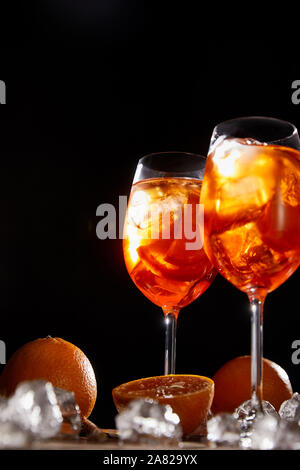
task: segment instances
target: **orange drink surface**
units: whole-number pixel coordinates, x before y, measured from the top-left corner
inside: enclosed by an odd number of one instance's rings
[[[203,249],[203,240],[199,238],[201,234],[200,207],[200,194],[202,182],[196,179],[167,177],[143,180],[133,185],[128,205],[124,228],[123,247],[126,267],[133,281],[146,297],[166,311],[171,308],[179,309],[191,303],[208,288],[215,276],[216,272]],[[185,207],[190,208],[185,213]],[[195,235],[193,240],[191,234]]]
[[[201,201],[204,205],[205,249],[211,261],[216,265],[223,276],[241,290],[249,294],[252,288],[261,288],[267,292],[272,291],[284,282],[296,270],[300,263],[300,152],[283,146],[262,144],[246,139],[225,139],[219,138],[213,147],[207,161],[201,194]]]

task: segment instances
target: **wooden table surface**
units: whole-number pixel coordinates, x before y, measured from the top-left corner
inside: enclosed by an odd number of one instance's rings
[[[207,442],[205,438],[196,437],[190,439],[184,440],[177,444],[171,443],[160,443],[148,445],[143,443],[129,443],[121,442],[117,437],[116,431],[112,430],[104,430],[108,433],[108,437],[104,441],[91,440],[86,438],[64,439],[53,439],[46,441],[33,441],[29,448],[33,450],[112,450],[175,450],[179,451],[192,450],[216,450],[216,446],[212,443]],[[222,450],[230,447],[222,446]],[[234,449],[231,446],[230,449]]]
[[[141,444],[129,443],[120,444],[117,440],[113,440],[101,443],[86,441],[88,440],[80,439],[76,441],[64,441],[58,440],[44,441],[34,441],[28,449],[35,450],[154,450],[152,449],[161,450],[208,450],[212,448],[204,444],[193,442],[183,442],[178,445],[157,445],[157,446]]]

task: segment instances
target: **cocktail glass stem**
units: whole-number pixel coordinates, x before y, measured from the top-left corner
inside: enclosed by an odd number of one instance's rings
[[[251,399],[253,412],[262,411],[262,369],[263,347],[263,309],[266,293],[255,290],[249,296],[251,311]]]
[[[177,319],[179,310],[175,309],[167,309],[163,308],[163,310],[165,317],[166,332],[165,335],[165,364],[164,371],[165,375],[175,374],[176,356],[176,339]]]

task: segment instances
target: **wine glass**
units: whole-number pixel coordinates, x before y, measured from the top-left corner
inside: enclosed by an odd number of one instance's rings
[[[258,410],[262,412],[262,366],[263,306],[266,295],[285,282],[298,267],[300,263],[300,144],[297,130],[294,125],[288,122],[273,118],[253,116],[229,120],[217,125],[213,131],[201,194],[201,203],[205,206],[204,246],[209,258],[224,277],[239,289],[248,295],[251,309],[251,399],[248,403],[248,416],[254,418]]]
[[[216,275],[216,271],[203,250],[203,212],[200,207],[200,194],[206,159],[201,156],[189,153],[176,152],[153,153],[140,159],[137,166],[132,186],[125,219],[123,239],[123,248],[126,267],[133,281],[146,297],[163,309],[166,327],[165,352],[165,374],[175,374],[176,334],[177,317],[181,308],[191,303],[207,289]]]

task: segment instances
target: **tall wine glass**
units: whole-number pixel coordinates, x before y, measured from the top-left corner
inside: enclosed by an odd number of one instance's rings
[[[165,352],[165,374],[175,374],[176,334],[177,317],[181,308],[191,303],[207,289],[214,278],[216,271],[203,250],[203,219],[199,205],[201,188],[206,159],[198,155],[178,152],[167,152],[148,155],[139,160],[134,178],[125,219],[123,247],[126,267],[133,281],[146,297],[162,308],[165,317],[166,329]]]
[[[251,314],[251,398],[248,408],[249,416],[255,417],[256,412],[262,409],[262,364],[263,306],[266,295],[285,282],[298,267],[300,262],[300,143],[297,130],[293,124],[278,119],[262,117],[245,117],[224,122],[216,126],[213,132],[201,193],[201,200],[205,208],[205,249],[210,259],[224,277],[239,289],[247,294],[250,302]]]

